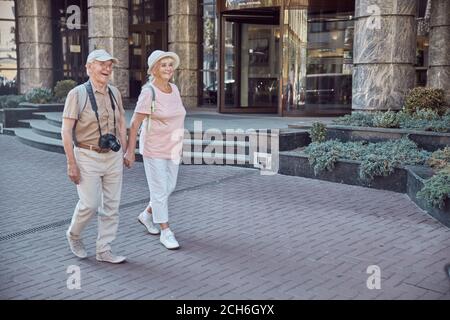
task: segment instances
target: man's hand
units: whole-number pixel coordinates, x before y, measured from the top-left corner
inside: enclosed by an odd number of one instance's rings
[[[131,152],[127,151],[124,155],[124,163],[127,168],[131,168],[133,165],[135,161],[135,156],[134,152]]]
[[[77,165],[75,164],[68,164],[67,171],[69,177],[71,181],[75,183],[77,186],[80,182],[80,171]]]

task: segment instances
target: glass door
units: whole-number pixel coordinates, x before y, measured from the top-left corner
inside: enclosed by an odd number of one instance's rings
[[[220,86],[221,98],[219,104],[219,112],[277,113],[279,101],[280,69],[280,51],[281,47],[279,19],[279,8],[270,8],[272,9],[245,11],[241,10],[238,14],[222,14],[221,51],[221,65]]]
[[[129,0],[129,43],[130,95],[131,98],[137,98],[141,90],[142,85],[147,81],[147,59],[150,53],[155,50],[167,50],[167,0]]]
[[[144,30],[137,28],[133,31],[130,30],[129,47],[130,82],[130,97],[137,97],[141,90],[142,85],[147,81],[147,72],[148,68],[147,63],[147,59],[150,53],[155,50],[164,48],[163,43],[162,29],[152,31]]]

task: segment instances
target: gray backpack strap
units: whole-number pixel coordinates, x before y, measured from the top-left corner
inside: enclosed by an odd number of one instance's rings
[[[77,92],[78,116],[78,121],[82,112],[85,108],[87,104],[88,96],[86,88],[83,84],[78,86]],[[73,136],[74,144],[77,145],[77,141],[75,131],[77,124],[77,120],[73,128]]]
[[[88,99],[88,96],[86,88],[84,85],[80,85],[78,89],[78,108],[79,106],[78,115],[78,120],[80,117],[81,112],[85,109]]]
[[[147,133],[150,129],[151,125],[151,114],[155,111],[156,105],[156,97],[154,88],[151,82],[149,86],[152,92],[152,99],[150,108],[151,112],[147,117],[147,125],[146,129]]]

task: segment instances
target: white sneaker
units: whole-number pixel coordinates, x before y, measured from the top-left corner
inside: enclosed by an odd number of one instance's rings
[[[115,264],[121,263],[125,261],[126,259],[126,257],[122,256],[118,256],[114,255],[111,251],[104,251],[106,252],[98,253],[96,254],[96,258],[98,261],[107,262]]]
[[[163,231],[161,232],[160,241],[167,249],[177,249],[179,248],[179,244],[176,239],[174,234],[169,228],[168,230],[166,229],[168,231]]]
[[[66,233],[66,236],[71,250],[73,254],[79,258],[83,259],[87,257],[87,254],[82,241],[81,239],[73,239],[70,234],[68,230]]]
[[[148,232],[153,235],[157,235],[161,232],[160,231],[153,223],[151,214],[148,213],[147,210],[144,210],[138,217],[138,221],[146,227]]]

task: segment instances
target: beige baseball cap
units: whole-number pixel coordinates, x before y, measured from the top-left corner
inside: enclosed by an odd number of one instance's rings
[[[102,49],[96,49],[89,53],[88,57],[87,58],[87,62],[85,63],[90,63],[96,60],[99,61],[107,61],[112,60],[114,64],[115,63],[118,63],[118,59],[115,58],[110,55],[106,50]]]

